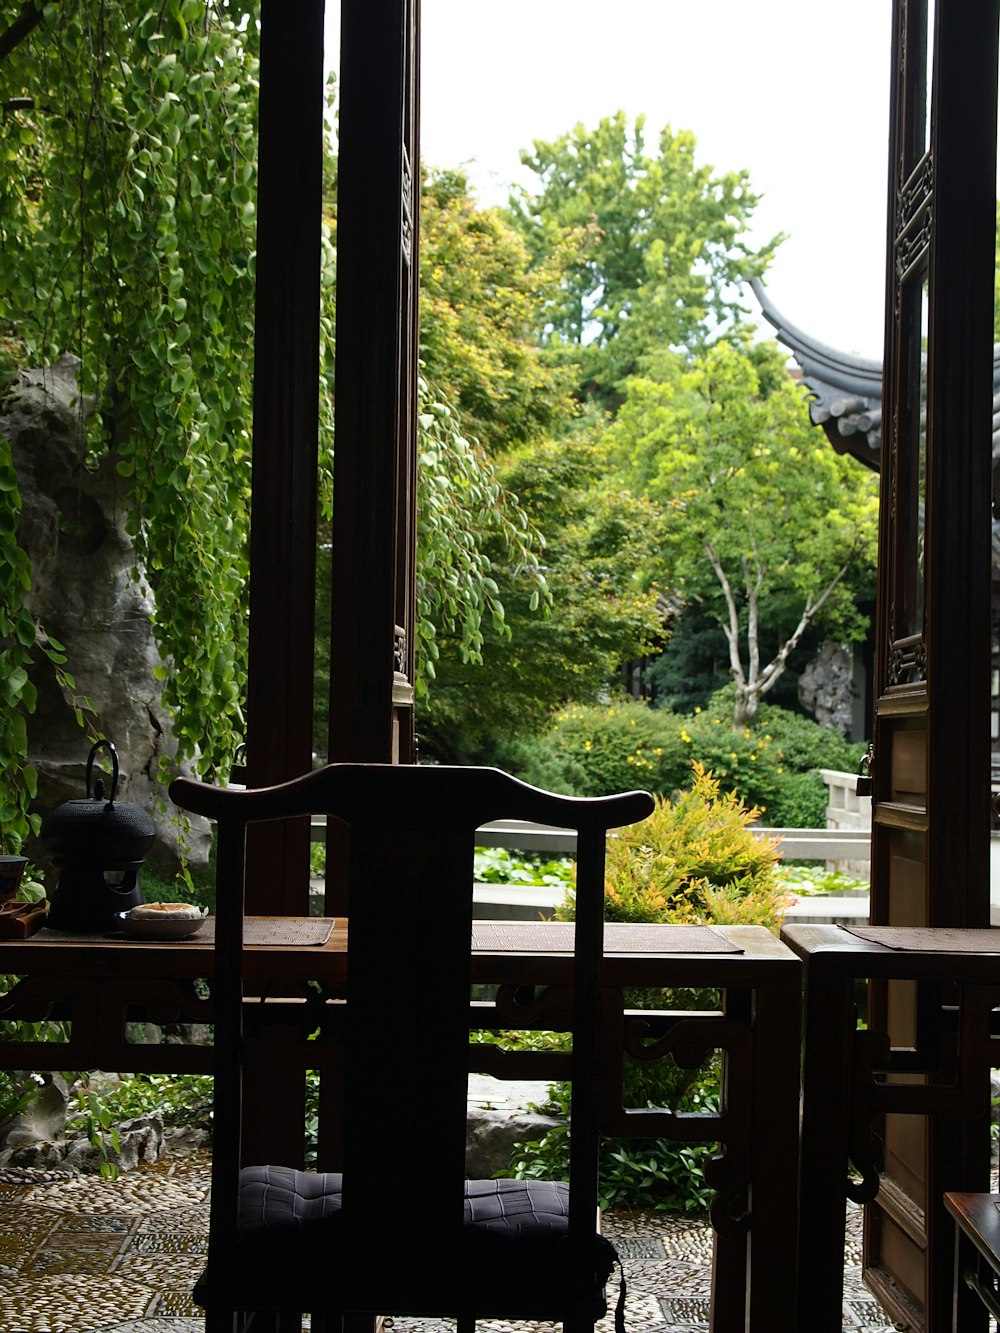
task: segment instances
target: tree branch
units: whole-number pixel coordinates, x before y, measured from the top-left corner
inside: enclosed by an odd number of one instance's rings
[[[756,682],[751,681],[751,688],[756,687],[756,691],[761,697],[771,690],[785,669],[789,655],[797,645],[809,624],[845,575],[851,564],[849,559],[840,569],[815,602],[808,598],[798,624],[775,657],[764,669]]]
[[[42,5],[34,0],[26,0],[18,15],[0,36],[0,61],[5,59],[42,23]]]
[[[747,641],[748,647],[748,680],[752,688],[759,675],[760,669],[759,624],[759,607],[758,594],[763,582],[763,572],[758,561],[756,564],[756,578],[752,577],[749,559],[744,556],[742,561],[744,580],[748,603]]]
[[[710,543],[705,541],[704,548],[723,592],[728,611],[728,625],[719,618],[721,627],[726,637],[729,646],[731,674],[740,685],[746,683],[739,651],[739,628],[738,609],[726,573],[716,552]]]

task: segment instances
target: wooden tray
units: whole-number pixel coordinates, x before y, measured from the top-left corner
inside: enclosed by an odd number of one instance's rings
[[[28,937],[40,928],[45,922],[49,909],[49,901],[43,898],[40,902],[24,905],[23,911],[11,914],[0,914],[0,939],[23,939]]]

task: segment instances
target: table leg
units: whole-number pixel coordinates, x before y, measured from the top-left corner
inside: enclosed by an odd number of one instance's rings
[[[834,966],[824,968],[821,954],[806,958],[804,979],[805,1013],[802,1114],[800,1150],[797,1326],[801,1333],[831,1333],[842,1328],[844,1263],[852,1037],[856,1026],[853,977]]]
[[[753,1118],[750,1136],[751,1164],[748,1313],[747,1333],[766,1333],[795,1327],[796,1286],[790,1279],[796,1260],[799,1130],[799,1078],[801,1001],[800,980],[797,972],[788,984],[769,984],[757,988],[754,998],[754,1075]]]

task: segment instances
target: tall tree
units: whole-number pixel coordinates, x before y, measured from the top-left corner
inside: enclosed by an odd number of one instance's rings
[[[608,435],[617,459],[634,487],[675,508],[665,558],[670,586],[714,617],[724,634],[735,692],[734,726],[753,721],[760,700],[774,689],[808,626],[821,625],[842,641],[861,637],[867,624],[857,605],[857,589],[870,579],[876,554],[877,482],[873,475],[832,451],[822,434],[809,425],[801,390],[787,375],[775,375],[778,353],[749,352],[730,342],[721,342],[693,362],[676,354],[660,356],[656,376],[630,380],[626,399]],[[762,626],[787,626],[769,659],[762,654]]]
[[[696,137],[689,131],[663,128],[653,154],[646,150],[645,119],[639,115],[632,126],[620,111],[591,130],[581,124],[552,142],[538,141],[520,157],[540,179],[537,191],[521,190],[513,201],[514,215],[537,261],[551,254],[554,245],[575,238],[574,256],[567,264],[560,294],[546,309],[546,338],[565,358],[579,363],[583,389],[608,406],[626,377],[636,372],[643,354],[660,346],[699,348],[727,321],[739,320],[745,312],[739,304],[739,282],[764,272],[781,238],[777,236],[755,251],[744,239],[758,199],[744,170],[715,175],[712,167],[696,162]]]
[[[662,641],[662,605],[650,573],[665,537],[662,508],[647,497],[633,495],[609,474],[607,450],[585,431],[560,441],[539,441],[503,459],[498,468],[505,486],[517,495],[529,520],[545,535],[544,571],[551,602],[546,614],[539,614],[538,593],[525,573],[501,558],[494,561],[494,572],[505,609],[508,638],[487,627],[482,650],[483,668],[470,667],[447,643],[443,645],[433,687],[417,718],[424,754],[446,761],[513,762],[511,742],[543,726],[554,707],[568,699],[592,698],[612,681],[622,661],[647,655]]]
[[[558,249],[533,266],[525,240],[500,208],[480,208],[462,171],[430,170],[425,173],[421,197],[421,269],[420,350],[426,376],[460,413],[465,430],[494,457],[543,434],[559,431],[574,409],[569,374],[552,366],[543,356],[536,336],[545,305],[557,294],[563,256]]]

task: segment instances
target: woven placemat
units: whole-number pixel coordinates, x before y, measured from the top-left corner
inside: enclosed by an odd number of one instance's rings
[[[244,946],[260,945],[321,946],[327,942],[335,925],[334,918],[318,918],[270,919],[252,918],[244,922]],[[197,942],[214,942],[215,918],[209,918],[200,932],[194,937]]]
[[[318,918],[270,919],[250,918],[244,924],[244,945],[249,946],[323,946],[329,939],[335,924],[334,918]],[[136,939],[120,931],[101,933],[82,933],[59,931],[44,927],[26,941],[50,942],[109,943],[163,943],[166,939],[147,936]],[[196,933],[183,937],[181,942],[201,944],[213,944],[215,935],[215,921],[210,916]]]
[[[606,953],[743,953],[742,949],[730,942],[722,932],[708,925],[668,925],[605,923],[604,948]],[[571,922],[522,923],[514,922],[478,922],[473,922],[473,946],[479,952],[573,952],[575,925]]]
[[[927,952],[949,952],[972,953],[1000,952],[1000,929],[984,928],[948,928],[873,926],[866,927],[840,926],[842,930],[860,939],[898,951],[915,950]]]

